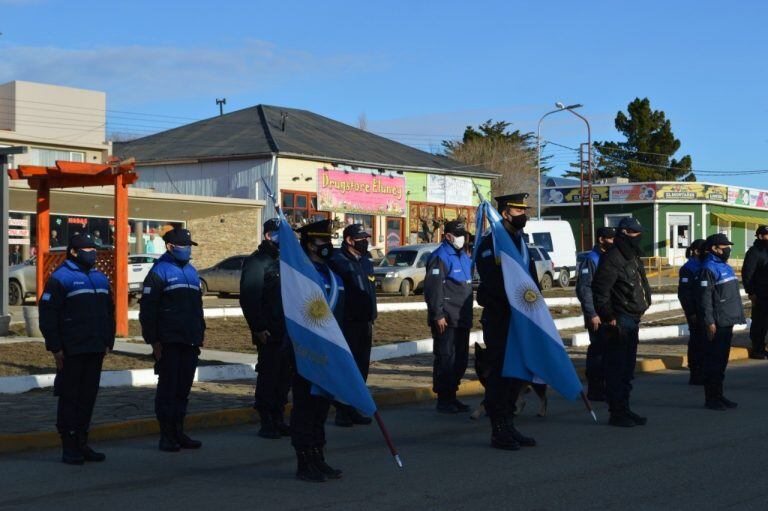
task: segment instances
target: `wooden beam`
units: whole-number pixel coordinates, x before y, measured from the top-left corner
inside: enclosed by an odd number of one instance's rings
[[[50,190],[46,183],[41,183],[41,185],[37,190],[36,211],[37,251],[36,274],[36,281],[37,287],[36,292],[38,304],[42,295],[45,283],[44,279],[45,265],[45,258],[48,254],[50,250]]]
[[[70,176],[64,175],[60,177],[51,177],[46,179],[36,178],[31,178],[27,181],[32,189],[38,189],[41,183],[47,183],[48,188],[76,188],[92,186],[110,186],[114,185],[115,179],[115,175],[107,174],[108,175],[85,176]],[[134,184],[138,179],[138,174],[119,174],[125,177],[125,184]]]
[[[112,166],[105,164],[99,164],[63,161],[56,161],[56,169],[60,174],[78,175],[91,176],[103,173],[107,173],[111,174]]]
[[[128,179],[129,175],[119,174],[114,176],[115,192],[114,200],[115,222],[115,255],[114,259],[115,269],[115,288],[114,292],[115,304],[116,335],[124,337],[128,335],[128,283],[127,279],[128,257]]]

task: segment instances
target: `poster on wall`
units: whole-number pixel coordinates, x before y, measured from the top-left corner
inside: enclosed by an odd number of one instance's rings
[[[572,204],[581,202],[581,187],[570,187],[568,188],[551,188],[542,190],[542,204]],[[609,199],[609,187],[605,186],[597,186],[592,188],[593,202],[607,202]],[[587,187],[585,187],[583,192],[587,193]],[[588,201],[585,198],[585,203]]]
[[[656,195],[656,187],[655,183],[646,183],[644,184],[636,184],[612,186],[610,189],[610,202],[616,202],[641,201],[653,201]]]
[[[473,199],[474,187],[470,178],[435,175],[431,174],[427,176],[427,202],[469,206],[473,205]]]
[[[750,192],[750,190],[741,188],[732,187],[728,187],[728,203],[736,205],[743,205],[748,206],[753,204],[751,200],[752,196],[753,196]],[[754,196],[757,200],[757,193]]]
[[[347,213],[352,213],[372,215],[405,216],[406,201],[405,196],[405,178],[382,175],[375,175],[352,172],[346,173],[342,171],[319,169],[317,178],[318,210]]]
[[[721,186],[687,183],[681,183],[677,184],[658,184],[656,195],[658,200],[703,200],[720,201],[725,202],[728,197],[727,186]]]

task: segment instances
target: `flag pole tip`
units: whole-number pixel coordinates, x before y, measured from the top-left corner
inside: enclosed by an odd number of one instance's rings
[[[404,467],[404,466],[399,454],[395,454],[394,457],[395,462],[398,467],[398,468],[403,469]]]
[[[594,411],[590,411],[590,412],[595,423],[598,423],[598,420]]]

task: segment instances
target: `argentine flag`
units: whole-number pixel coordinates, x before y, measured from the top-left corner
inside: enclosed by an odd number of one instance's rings
[[[551,386],[567,399],[574,400],[581,395],[583,388],[544,300],[529,272],[529,256],[526,244],[521,242],[522,250],[518,250],[502,223],[502,217],[486,200],[479,205],[477,216],[478,233],[482,232],[483,218],[488,218],[493,239],[496,260],[501,263],[505,289],[512,313],[507,339],[502,375],[530,381],[544,382]]]
[[[330,291],[326,293],[323,279],[300,246],[295,234],[281,212],[279,228],[280,250],[280,284],[287,329],[293,344],[298,373],[316,387],[313,392],[329,395],[334,399],[348,404],[369,416],[374,414],[376,407],[332,311],[338,297],[338,289],[334,281]]]

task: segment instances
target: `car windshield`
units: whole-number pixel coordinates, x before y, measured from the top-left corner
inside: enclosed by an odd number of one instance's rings
[[[405,250],[398,250],[389,252],[379,265],[383,267],[408,267],[413,265],[417,255],[417,251]]]

